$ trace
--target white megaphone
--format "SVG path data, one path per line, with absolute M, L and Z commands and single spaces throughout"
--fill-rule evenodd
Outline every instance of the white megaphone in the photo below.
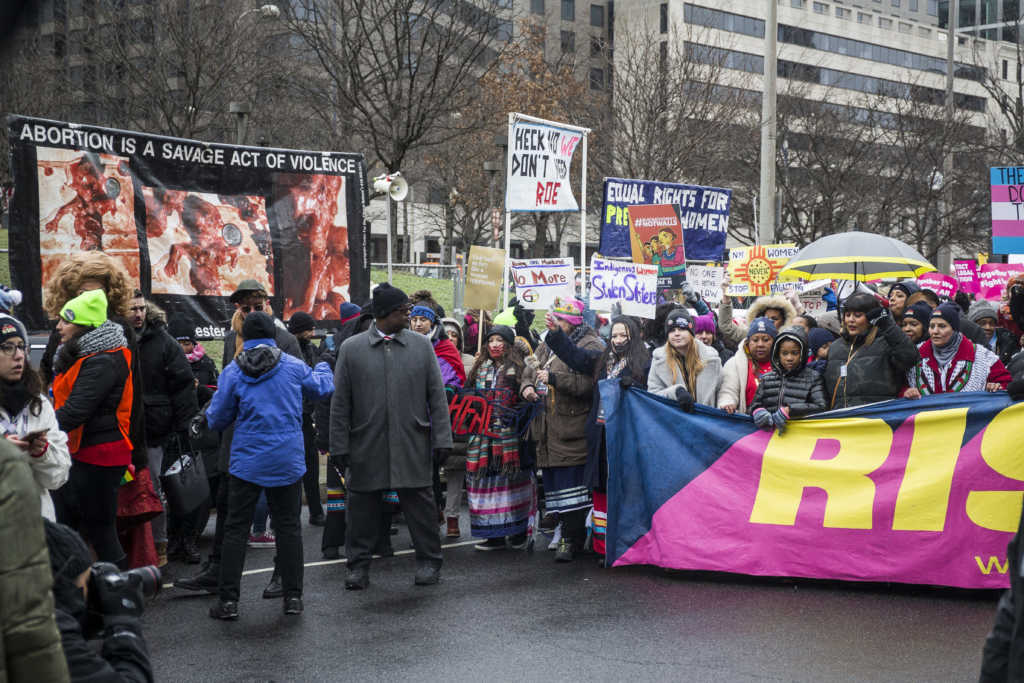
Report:
M 409 189 L 407 181 L 402 177 L 400 172 L 392 173 L 375 177 L 373 183 L 373 187 L 376 192 L 387 193 L 393 201 L 401 201 L 407 196 Z

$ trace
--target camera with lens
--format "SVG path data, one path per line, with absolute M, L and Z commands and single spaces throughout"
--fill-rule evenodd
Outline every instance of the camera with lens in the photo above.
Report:
M 106 626 L 110 626 L 119 619 L 136 619 L 141 616 L 144 608 L 144 600 L 154 598 L 160 589 L 162 581 L 161 571 L 153 565 L 136 568 L 122 572 L 114 564 L 103 562 L 93 563 L 88 587 L 86 632 L 98 633 Z

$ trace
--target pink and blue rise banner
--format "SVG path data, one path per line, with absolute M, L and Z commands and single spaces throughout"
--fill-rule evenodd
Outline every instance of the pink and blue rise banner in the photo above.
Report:
M 1024 490 L 1024 459 L 1020 458 L 1019 436 L 1024 404 L 1012 404 L 1005 393 L 946 394 L 913 401 L 892 401 L 791 421 L 783 434 L 756 429 L 750 418 L 700 406 L 688 415 L 666 400 L 632 388 L 623 392 L 616 381 L 604 381 L 600 388 L 605 415 L 609 474 L 608 491 L 607 556 L 610 565 L 648 564 L 677 569 L 717 571 L 756 575 L 925 584 L 972 588 L 1004 588 L 1008 585 L 1006 548 L 1019 521 Z
M 990 170 L 992 237 L 992 253 L 1001 254 L 1024 253 L 1024 167 L 994 167 Z

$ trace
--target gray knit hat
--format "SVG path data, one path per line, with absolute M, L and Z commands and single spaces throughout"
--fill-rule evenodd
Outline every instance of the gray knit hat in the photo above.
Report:
M 991 318 L 998 321 L 998 315 L 995 306 L 987 300 L 978 300 L 970 306 L 967 316 L 969 320 L 976 323 L 980 320 L 986 318 Z

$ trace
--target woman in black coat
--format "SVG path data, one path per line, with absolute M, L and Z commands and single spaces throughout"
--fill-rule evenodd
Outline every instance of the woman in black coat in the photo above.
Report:
M 638 326 L 631 317 L 623 316 L 612 319 L 610 341 L 602 352 L 577 347 L 559 328 L 550 329 L 544 341 L 554 354 L 577 373 L 593 375 L 595 383 L 607 379 L 618 379 L 624 389 L 633 386 L 645 390 L 650 367 L 650 356 Z M 584 483 L 593 490 L 594 513 L 593 530 L 593 546 L 603 562 L 605 550 L 604 538 L 607 514 L 607 490 L 608 470 L 603 415 L 599 400 L 594 400 L 586 424 L 587 458 L 584 470 Z

